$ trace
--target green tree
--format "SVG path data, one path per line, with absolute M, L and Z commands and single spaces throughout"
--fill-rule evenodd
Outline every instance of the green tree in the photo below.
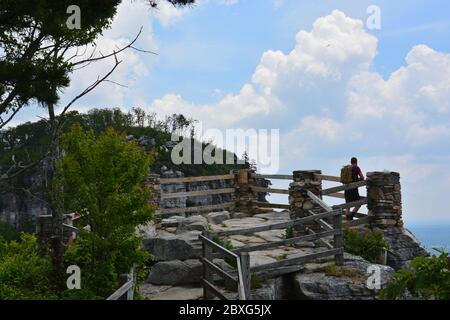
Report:
M 90 231 L 83 231 L 74 246 L 67 251 L 65 256 L 66 264 L 76 264 L 81 268 L 84 294 L 88 297 L 106 297 L 116 289 L 119 273 L 127 273 L 134 263 L 143 263 L 148 256 L 140 248 L 140 240 L 135 234 L 136 227 L 151 220 L 154 209 L 148 205 L 151 193 L 142 183 L 148 173 L 152 158 L 134 142 L 126 142 L 124 136 L 111 129 L 97 136 L 91 131 L 84 132 L 80 125 L 75 125 L 72 130 L 61 137 L 61 147 L 65 155 L 58 165 L 57 174 L 54 181 L 54 192 L 66 210 L 82 213 L 80 226 L 89 226 Z
M 44 107 L 48 111 L 49 123 L 47 128 L 50 141 L 39 159 L 28 164 L 12 162 L 5 174 L 0 172 L 0 181 L 9 179 L 37 165 L 45 158 L 50 159 L 49 182 L 53 179 L 56 161 L 60 158 L 59 137 L 61 128 L 64 124 L 63 117 L 74 103 L 94 90 L 112 75 L 120 63 L 118 54 L 126 50 L 137 50 L 133 45 L 139 37 L 140 33 L 128 44 L 109 53 L 102 53 L 96 44 L 99 37 L 111 24 L 121 0 L 1 0 L 0 5 L 0 53 L 0 129 L 6 126 L 16 115 L 23 108 L 34 102 Z M 76 70 L 109 58 L 114 59 L 114 64 L 110 70 L 103 75 L 95 75 L 96 79 L 91 85 L 77 95 L 66 105 L 61 107 L 60 118 L 55 112 L 60 96 L 60 92 L 70 84 L 70 75 Z M 63 213 L 52 193 L 49 193 L 45 200 L 49 204 L 53 218 L 53 229 L 52 243 L 55 284 L 61 282 L 63 273 L 62 267 L 63 247 Z M 66 23 L 69 17 L 67 10 L 74 5 L 78 6 L 82 12 L 81 28 L 69 28 Z M 192 3 L 192 0 L 168 0 L 175 5 L 184 5 Z M 157 6 L 158 0 L 146 0 L 153 7 Z
M 133 42 L 108 54 L 95 54 L 96 42 L 101 33 L 110 26 L 121 0 L 1 0 L 0 5 L 0 46 L 1 50 L 0 61 L 0 129 L 10 122 L 19 111 L 30 103 L 35 102 L 44 106 L 53 106 L 58 102 L 61 89 L 67 87 L 70 82 L 70 75 L 74 70 L 87 64 L 108 58 L 115 57 L 118 52 L 133 48 Z M 73 5 L 78 6 L 82 12 L 80 29 L 68 28 L 66 22 L 69 18 L 68 8 Z M 89 45 L 95 48 L 92 55 L 88 55 L 87 60 L 84 55 L 70 54 L 70 50 Z M 193 4 L 195 0 L 166 0 L 176 6 Z M 152 7 L 156 7 L 160 0 L 141 0 L 148 2 Z
M 391 282 L 380 293 L 380 298 L 391 300 L 401 299 L 408 295 L 412 296 L 413 298 L 427 300 L 450 300 L 450 255 L 444 251 L 438 250 L 440 256 L 434 255 L 430 257 L 420 257 L 413 259 L 409 269 L 401 270 L 395 273 Z

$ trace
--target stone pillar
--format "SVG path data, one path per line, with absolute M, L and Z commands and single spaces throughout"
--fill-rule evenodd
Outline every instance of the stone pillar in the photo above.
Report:
M 252 215 L 257 213 L 258 207 L 253 202 L 258 200 L 258 194 L 252 190 L 252 186 L 256 186 L 256 171 L 248 169 L 243 170 L 233 170 L 232 173 L 235 177 L 234 182 L 235 193 L 233 198 L 235 203 L 235 212 L 241 212 L 246 213 Z
M 54 233 L 53 226 L 53 219 L 52 215 L 38 215 L 37 218 L 36 229 L 36 233 L 38 241 L 41 245 L 45 246 L 49 244 L 52 237 Z M 71 245 L 76 237 L 75 230 L 73 227 L 73 216 L 70 214 L 65 214 L 63 218 L 63 245 Z
M 143 183 L 143 185 L 149 188 L 152 193 L 152 197 L 150 201 L 149 200 L 149 205 L 150 205 L 154 206 L 156 210 L 160 208 L 161 204 L 161 193 L 162 195 L 160 180 L 160 175 L 151 173 L 147 177 Z
M 324 210 L 312 201 L 306 192 L 310 191 L 320 198 L 322 198 L 322 180 L 317 178 L 315 174 L 321 174 L 321 170 L 312 170 L 308 171 L 294 171 L 293 176 L 293 181 L 290 185 L 289 192 L 290 218 L 293 220 L 309 216 L 310 215 L 309 211 L 320 212 Z M 301 226 L 295 229 L 298 231 L 302 231 L 303 229 Z M 308 225 L 314 229 L 314 223 Z
M 400 173 L 386 171 L 384 172 L 373 172 L 367 173 L 367 187 L 368 207 L 369 213 L 372 217 L 372 226 L 385 229 L 391 226 L 403 227 L 402 212 L 401 183 L 400 185 Z

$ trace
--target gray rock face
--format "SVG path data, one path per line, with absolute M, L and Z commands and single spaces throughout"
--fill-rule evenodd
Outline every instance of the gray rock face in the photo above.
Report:
M 395 271 L 391 267 L 380 265 L 374 265 L 357 256 L 345 254 L 345 267 L 348 271 L 345 275 L 337 276 L 318 271 L 309 273 L 301 273 L 294 275 L 290 295 L 290 299 L 313 300 L 372 300 L 377 299 L 379 290 L 372 290 L 367 287 L 367 282 L 369 275 L 367 273 L 369 266 L 375 266 L 380 268 L 381 282 L 381 287 L 385 286 Z
M 153 300 L 198 300 L 202 298 L 203 294 L 203 289 L 198 286 L 159 286 L 145 283 L 140 286 L 139 291 L 142 296 L 146 299 Z
M 260 288 L 252 290 L 251 295 L 252 300 L 282 300 L 286 298 L 285 295 L 284 285 L 283 281 L 284 281 L 282 277 L 277 277 L 279 278 L 270 279 L 262 284 Z
M 209 213 L 207 216 L 207 218 L 209 222 L 210 223 L 218 225 L 223 223 L 225 221 L 231 219 L 231 216 L 229 212 L 225 211 L 221 212 L 217 212 Z
M 423 248 L 419 242 L 410 231 L 404 228 L 392 227 L 384 230 L 385 238 L 389 244 L 388 260 L 387 261 L 388 265 L 396 270 L 408 268 L 409 264 L 413 258 L 422 256 L 423 257 L 429 256 L 428 252 Z
M 38 198 L 45 198 L 42 189 L 47 184 L 51 171 L 51 167 L 48 159 L 45 159 L 41 165 L 29 171 L 25 174 L 15 179 L 14 184 L 19 184 L 30 190 L 30 194 L 18 190 L 6 191 L 10 189 L 0 184 L 0 220 L 8 223 L 23 231 L 30 232 L 34 232 L 36 227 L 35 225 L 37 216 L 50 214 L 50 210 L 46 203 Z M 5 172 L 2 168 L 1 172 Z
M 198 258 L 201 254 L 201 244 L 198 237 L 201 232 L 195 231 L 189 231 L 177 236 L 169 235 L 161 237 L 155 237 L 143 240 L 143 247 L 153 255 L 156 261 L 185 260 Z
M 186 206 L 187 197 L 176 198 L 166 199 L 162 200 L 161 208 L 185 208 Z M 184 183 L 176 183 L 174 184 L 170 184 L 162 185 L 162 193 L 170 193 L 187 192 L 186 187 Z M 185 177 L 183 173 L 178 171 L 168 170 L 164 166 L 161 170 L 161 178 L 180 178 Z
M 170 218 L 164 219 L 162 219 L 161 223 L 161 227 L 166 228 L 173 227 L 177 228 L 179 224 L 184 218 L 183 217 L 179 217 L 175 216 Z
M 154 265 L 148 278 L 148 282 L 155 285 L 168 285 L 175 286 L 195 283 L 199 283 L 202 275 L 202 265 L 200 261 L 196 260 L 187 260 L 185 261 L 175 260 L 173 261 L 168 261 L 160 262 Z
M 138 139 L 139 146 L 140 145 L 142 147 L 154 147 L 156 146 L 156 142 L 154 138 L 147 136 L 143 136 Z
M 157 236 L 157 233 L 156 228 L 153 221 L 151 221 L 144 225 L 141 225 L 136 228 L 136 234 L 141 237 L 144 238 L 149 238 Z
M 178 228 L 177 230 L 177 234 L 180 234 L 191 231 L 197 231 L 202 232 L 208 230 L 208 223 L 205 217 L 201 216 L 191 216 L 191 217 L 179 220 Z
M 233 214 L 232 212 L 231 218 L 234 219 L 240 219 L 250 217 L 249 214 L 241 212 L 234 212 Z

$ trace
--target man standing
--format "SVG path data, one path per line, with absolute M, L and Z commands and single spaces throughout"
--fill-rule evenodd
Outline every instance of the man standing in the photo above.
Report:
M 358 167 L 358 162 L 357 158 L 353 157 L 351 160 L 351 178 L 352 182 L 356 182 L 361 181 L 365 179 L 363 174 L 359 166 Z M 345 190 L 345 199 L 346 203 L 350 203 L 353 202 L 358 201 L 361 199 L 358 188 L 353 189 Z M 350 207 L 346 211 L 346 216 L 348 220 L 353 220 L 353 219 L 355 215 L 361 207 L 362 206 L 358 206 L 353 209 L 353 211 L 352 212 Z

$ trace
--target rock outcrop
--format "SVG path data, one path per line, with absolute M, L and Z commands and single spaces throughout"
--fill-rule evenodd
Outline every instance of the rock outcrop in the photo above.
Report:
M 177 235 L 169 234 L 146 239 L 143 240 L 142 246 L 151 253 L 156 261 L 186 260 L 198 258 L 201 253 L 201 244 L 198 238 L 201 233 L 200 231 L 190 231 Z
M 148 282 L 155 285 L 167 285 L 176 286 L 190 284 L 195 283 L 199 284 L 202 274 L 202 266 L 201 262 L 197 259 L 193 260 L 189 260 L 183 261 L 178 260 L 158 262 L 153 267 L 148 279 Z
M 410 263 L 413 258 L 422 256 L 423 257 L 429 256 L 429 254 L 412 233 L 408 229 L 401 227 L 392 227 L 383 230 L 385 239 L 389 244 L 389 248 L 387 260 L 387 264 L 397 270 L 408 268 Z
M 376 300 L 380 289 L 386 285 L 388 281 L 392 278 L 394 271 L 391 267 L 382 265 L 375 265 L 357 256 L 346 254 L 344 257 L 345 263 L 343 267 L 337 267 L 332 264 L 306 264 L 304 272 L 293 275 L 289 295 L 292 299 L 309 300 Z M 374 268 L 379 268 L 380 272 L 380 287 L 371 289 L 368 285 L 368 273 L 369 267 Z
M 281 300 L 285 299 L 304 300 L 377 300 L 379 292 L 392 277 L 396 269 L 405 267 L 412 258 L 427 254 L 411 233 L 402 228 L 389 228 L 383 230 L 391 249 L 387 265 L 373 264 L 357 256 L 345 253 L 343 267 L 335 266 L 333 257 L 324 258 L 302 265 L 290 266 L 258 273 L 251 292 L 253 300 Z M 141 293 L 148 299 L 164 299 L 182 296 L 184 291 L 187 298 L 202 298 L 200 280 L 202 273 L 202 266 L 198 259 L 201 254 L 201 244 L 198 237 L 204 229 L 213 231 L 238 229 L 286 221 L 290 220 L 289 211 L 260 214 L 249 217 L 245 214 L 221 212 L 191 217 L 173 217 L 160 221 L 160 229 L 149 233 L 155 235 L 144 240 L 143 245 L 155 258 L 155 263 Z M 282 247 L 250 253 L 251 267 L 327 250 L 322 243 L 315 241 L 300 243 L 294 246 Z M 235 235 L 228 238 L 233 248 L 282 240 L 285 235 L 285 230 L 271 230 L 247 235 Z M 370 286 L 369 278 L 376 268 L 380 274 L 379 285 Z M 214 259 L 215 263 L 228 272 L 235 269 L 222 259 Z M 229 299 L 237 299 L 237 293 L 224 290 Z

